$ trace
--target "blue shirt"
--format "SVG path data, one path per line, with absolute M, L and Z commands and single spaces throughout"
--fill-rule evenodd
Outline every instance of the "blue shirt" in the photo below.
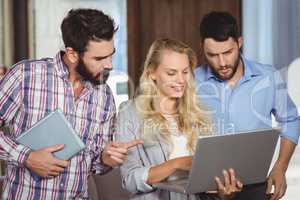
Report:
M 279 127 L 282 128 L 282 136 L 297 144 L 300 132 L 300 119 L 295 105 L 287 93 L 287 86 L 280 76 L 280 72 L 275 70 L 272 66 L 266 65 L 247 60 L 241 55 L 244 65 L 244 74 L 241 79 L 237 82 L 234 88 L 230 87 L 227 82 L 219 79 L 213 74 L 209 66 L 201 66 L 195 69 L 195 73 L 198 95 L 207 112 L 213 116 L 213 129 L 219 134 L 232 133 L 256 129 L 268 128 L 272 126 L 272 115 L 273 115 Z

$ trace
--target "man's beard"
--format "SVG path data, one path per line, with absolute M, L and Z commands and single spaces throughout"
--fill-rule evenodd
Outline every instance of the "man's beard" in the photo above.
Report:
M 235 74 L 237 70 L 239 64 L 240 58 L 240 54 L 239 54 L 237 59 L 235 61 L 233 65 L 228 67 L 227 65 L 227 67 L 231 69 L 232 69 L 232 71 L 231 75 L 225 78 L 225 77 L 220 76 L 220 75 L 217 70 L 215 70 L 212 66 L 211 68 L 212 71 L 215 76 L 219 79 L 224 81 L 226 80 L 230 80 Z M 208 63 L 211 67 L 212 65 L 208 62 Z
M 111 70 L 112 69 L 108 69 L 104 68 L 102 72 L 97 74 L 98 75 L 93 76 L 93 75 L 87 68 L 82 59 L 83 58 L 79 58 L 79 61 L 76 67 L 76 71 L 82 76 L 85 81 L 89 81 L 90 82 L 94 85 L 96 86 L 101 84 L 105 84 L 108 78 L 109 78 L 109 74 Z

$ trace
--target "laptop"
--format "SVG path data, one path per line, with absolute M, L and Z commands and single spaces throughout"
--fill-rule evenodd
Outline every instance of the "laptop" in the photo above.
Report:
M 217 190 L 217 185 L 213 177 L 218 176 L 224 182 L 222 170 L 232 168 L 235 170 L 237 178 L 245 185 L 265 182 L 277 143 L 280 132 L 280 129 L 265 129 L 263 130 L 257 130 L 249 132 L 242 132 L 234 134 L 204 137 L 198 139 L 195 153 L 191 169 L 187 176 L 180 179 L 160 182 L 152 186 L 159 189 L 188 194 L 194 194 L 196 193 Z
M 55 157 L 60 159 L 69 160 L 79 152 L 85 148 L 85 146 L 61 110 L 57 109 L 49 114 L 38 122 L 25 132 L 20 135 L 16 140 L 17 142 L 26 146 L 33 150 L 37 150 L 43 148 L 58 144 L 63 144 L 65 145 L 63 149 L 59 151 L 53 153 Z

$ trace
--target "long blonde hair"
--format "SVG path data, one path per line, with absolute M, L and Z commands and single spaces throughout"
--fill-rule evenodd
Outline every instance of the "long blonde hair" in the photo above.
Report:
M 190 79 L 189 79 L 182 98 L 178 99 L 178 130 L 187 136 L 187 147 L 190 152 L 193 152 L 195 148 L 195 143 L 200 134 L 210 134 L 210 118 L 204 113 L 197 96 L 194 78 L 194 73 L 193 71 L 197 63 L 196 53 L 187 45 L 179 41 L 168 39 L 159 39 L 152 44 L 147 54 L 142 75 L 140 79 L 140 86 L 138 95 L 135 101 L 136 106 L 144 121 L 144 125 L 142 133 L 142 138 L 147 142 L 153 142 L 157 137 L 162 139 L 169 144 L 173 145 L 170 140 L 170 133 L 168 130 L 168 123 L 165 117 L 159 112 L 155 110 L 153 103 L 153 99 L 158 96 L 159 92 L 155 82 L 151 79 L 150 74 L 158 68 L 164 50 L 168 50 L 187 55 L 189 60 L 189 65 L 191 73 Z

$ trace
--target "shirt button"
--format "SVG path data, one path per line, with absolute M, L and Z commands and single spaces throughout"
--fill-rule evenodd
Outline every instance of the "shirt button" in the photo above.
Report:
M 60 187 L 63 187 L 65 185 L 62 183 L 61 182 Z

